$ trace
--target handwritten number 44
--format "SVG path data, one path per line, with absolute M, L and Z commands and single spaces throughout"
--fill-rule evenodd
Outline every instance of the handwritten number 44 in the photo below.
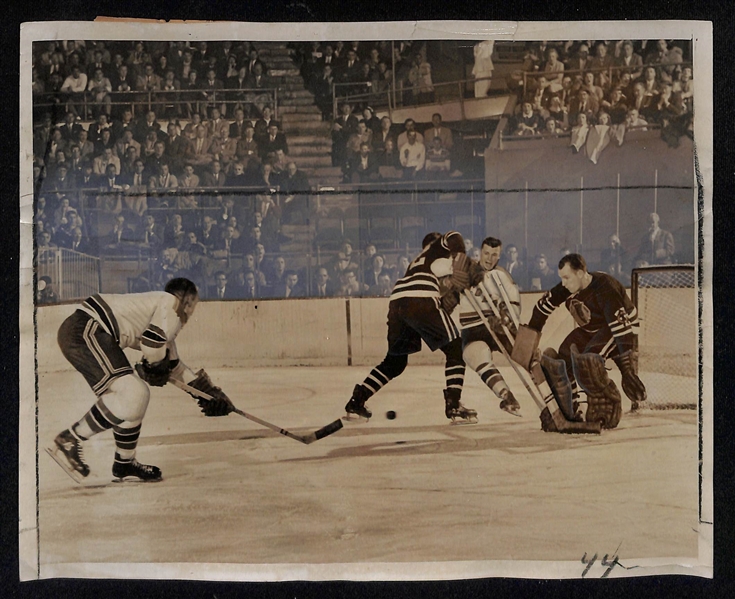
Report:
M 607 578 L 616 565 L 626 569 L 623 565 L 618 562 L 618 556 L 614 555 L 610 561 L 608 554 L 605 554 L 600 563 L 601 566 L 606 568 L 605 572 L 602 574 L 601 578 Z M 597 561 L 599 555 L 595 553 L 591 558 L 587 558 L 587 553 L 585 552 L 581 560 L 586 566 L 582 573 L 583 578 L 587 575 L 593 566 Z

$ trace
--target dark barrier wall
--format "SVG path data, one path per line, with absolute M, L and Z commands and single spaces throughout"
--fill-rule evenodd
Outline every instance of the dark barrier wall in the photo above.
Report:
M 503 149 L 488 149 L 485 154 L 486 176 L 486 233 L 501 238 L 506 245 L 512 243 L 523 249 L 527 230 L 529 260 L 538 253 L 545 253 L 553 265 L 562 248 L 581 251 L 595 268 L 610 235 L 616 232 L 618 173 L 620 177 L 620 197 L 619 233 L 622 244 L 631 260 L 637 255 L 648 228 L 648 214 L 656 209 L 661 219 L 660 226 L 674 235 L 676 246 L 675 261 L 685 263 L 694 261 L 695 210 L 693 141 L 683 136 L 677 148 L 672 148 L 660 139 L 660 131 L 634 131 L 627 134 L 622 146 L 612 143 L 601 153 L 598 164 L 593 164 L 583 151 L 573 155 L 568 138 L 527 139 L 505 142 Z M 583 208 L 580 212 L 580 185 L 583 177 Z M 526 218 L 526 184 L 529 190 Z M 657 177 L 658 190 L 653 189 Z M 580 248 L 580 228 L 582 232 L 582 244 Z

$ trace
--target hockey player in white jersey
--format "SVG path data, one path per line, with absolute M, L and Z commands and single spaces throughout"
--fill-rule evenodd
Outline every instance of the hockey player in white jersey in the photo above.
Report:
M 510 274 L 498 264 L 502 251 L 502 241 L 493 237 L 488 237 L 482 241 L 479 265 L 482 270 L 479 282 L 473 274 L 473 286 L 470 290 L 486 319 L 497 332 L 508 353 L 512 353 L 512 347 L 509 339 L 502 329 L 504 327 L 514 335 L 515 329 L 514 323 L 520 314 L 520 294 Z M 466 297 L 462 295 L 459 307 L 462 335 L 463 357 L 466 364 L 478 373 L 484 383 L 500 400 L 500 408 L 515 415 L 519 415 L 520 406 L 492 359 L 492 352 L 500 350 L 475 308 Z M 492 300 L 503 318 L 502 322 L 495 316 L 495 312 L 488 304 L 488 298 Z M 479 287 L 483 285 L 485 292 Z
M 58 333 L 58 342 L 64 356 L 85 378 L 98 399 L 82 418 L 56 437 L 50 455 L 79 483 L 90 471 L 83 458 L 83 442 L 104 431 L 113 429 L 116 448 L 112 472 L 115 480 L 159 481 L 162 477 L 159 467 L 139 463 L 135 458 L 138 439 L 150 396 L 148 385 L 164 386 L 171 376 L 213 396 L 213 400 L 198 400 L 203 413 L 209 417 L 229 414 L 234 409 L 226 395 L 214 385 L 203 370 L 195 374 L 178 358 L 175 341 L 177 335 L 193 313 L 199 299 L 196 285 L 187 279 L 175 278 L 167 283 L 165 290 L 123 295 L 96 294 L 86 299 L 76 311 L 62 323 Z M 126 347 L 140 350 L 143 355 L 141 362 L 136 365 L 137 377 L 123 351 Z

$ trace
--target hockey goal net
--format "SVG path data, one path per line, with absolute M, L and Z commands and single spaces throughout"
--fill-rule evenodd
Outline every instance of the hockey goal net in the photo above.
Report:
M 651 409 L 696 409 L 698 401 L 698 318 L 695 267 L 687 265 L 677 265 L 640 268 L 633 270 L 631 291 L 632 299 L 638 310 L 639 328 L 638 336 L 640 377 L 646 386 L 648 398 L 640 407 Z

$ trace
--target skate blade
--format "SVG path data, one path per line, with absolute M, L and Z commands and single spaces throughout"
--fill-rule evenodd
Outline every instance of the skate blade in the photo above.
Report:
M 67 462 L 57 454 L 57 451 L 50 448 L 44 448 L 48 454 L 62 469 L 76 484 L 84 485 L 85 478 L 77 471 L 69 466 Z
M 356 414 L 348 413 L 341 419 L 346 422 L 358 424 L 356 423 L 367 423 L 370 419 Z
M 465 419 L 458 419 L 452 418 L 450 424 L 453 425 L 458 426 L 475 424 L 479 423 L 477 417 L 472 417 Z
M 135 485 L 140 484 L 145 484 L 161 482 L 164 478 L 150 479 L 141 479 L 137 477 L 133 476 L 121 478 L 113 478 L 111 482 L 117 484 L 131 484 Z
M 510 414 L 514 416 L 522 418 L 523 417 L 519 410 L 513 410 L 509 409 L 501 408 L 501 410 Z

